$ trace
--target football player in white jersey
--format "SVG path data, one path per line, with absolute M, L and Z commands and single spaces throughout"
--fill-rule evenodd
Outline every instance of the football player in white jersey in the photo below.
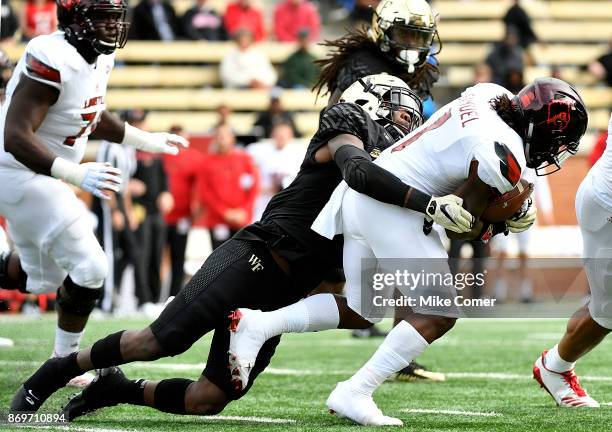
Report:
M 66 356 L 77 349 L 88 317 L 100 295 L 107 268 L 105 255 L 96 239 L 85 209 L 71 190 L 72 185 L 107 200 L 121 181 L 120 172 L 106 163 L 81 163 L 89 136 L 135 147 L 145 151 L 177 154 L 179 146 L 188 144 L 183 138 L 165 133 L 149 133 L 125 124 L 105 110 L 105 96 L 108 79 L 114 64 L 114 52 L 125 45 L 129 25 L 126 21 L 127 7 L 123 0 L 57 0 L 59 31 L 32 39 L 28 44 L 7 86 L 6 99 L 0 112 L 0 212 L 7 220 L 10 233 L 18 252 L 0 256 L 0 286 L 37 294 L 57 291 L 58 326 L 56 332 L 54 356 Z
M 612 115 L 609 122 L 606 150 L 581 183 L 576 196 L 576 212 L 583 239 L 583 259 L 591 294 L 589 303 L 575 312 L 568 322 L 566 331 L 558 344 L 542 353 L 535 363 L 533 369 L 534 378 L 553 398 L 558 406 L 571 407 L 600 407 L 599 403 L 595 400 L 582 388 L 574 371 L 576 361 L 597 346 L 612 331 L 612 286 L 610 282 L 612 264 Z
M 396 175 L 404 182 L 434 196 L 450 194 L 462 187 L 468 192 L 464 198 L 466 209 L 475 216 L 482 214 L 494 191 L 500 194 L 510 191 L 519 181 L 525 167 L 533 168 L 541 176 L 558 170 L 564 160 L 577 151 L 579 141 L 586 129 L 587 116 L 584 104 L 575 89 L 561 80 L 545 78 L 536 80 L 515 96 L 496 84 L 480 84 L 466 90 L 461 97 L 442 108 L 418 129 L 383 152 L 375 163 Z M 413 271 L 420 271 L 424 263 L 430 263 L 436 272 L 448 274 L 447 254 L 436 232 L 424 230 L 423 217 L 411 210 L 374 201 L 341 183 L 313 225 L 314 230 L 328 238 L 344 233 L 344 262 L 347 302 L 350 309 L 372 323 L 380 320 L 382 316 L 370 316 L 364 308 L 373 304 L 362 301 L 362 259 L 400 258 L 420 260 Z M 453 327 L 457 314 L 455 309 L 433 308 L 417 304 L 406 319 L 392 329 L 371 359 L 349 380 L 339 383 L 327 400 L 330 410 L 363 425 L 402 425 L 401 420 L 383 415 L 371 396 L 380 384 L 423 352 L 429 345 Z M 335 328 L 345 312 L 337 301 L 337 312 L 332 313 L 336 300 L 328 296 L 329 307 L 323 307 L 319 294 L 273 312 L 264 312 L 242 308 L 236 311 L 230 330 L 230 366 L 237 383 L 243 385 L 260 348 L 268 338 L 287 332 L 302 332 Z M 460 238 L 478 238 L 485 240 L 498 233 L 509 231 L 520 232 L 530 227 L 536 219 L 533 206 L 516 219 L 492 225 L 478 221 L 471 233 Z M 454 288 L 446 291 L 438 285 L 438 293 L 453 298 Z M 377 261 L 384 270 L 390 261 Z M 431 287 L 421 290 L 421 296 L 430 293 Z

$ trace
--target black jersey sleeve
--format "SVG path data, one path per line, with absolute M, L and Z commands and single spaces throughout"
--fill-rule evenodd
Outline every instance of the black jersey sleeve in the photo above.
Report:
M 347 134 L 353 135 L 361 139 L 364 144 L 368 143 L 369 136 L 374 127 L 374 123 L 370 118 L 359 106 L 352 103 L 338 103 L 324 110 L 320 116 L 319 127 L 312 139 L 308 148 L 307 155 L 308 159 L 314 160 L 314 156 L 318 149 L 327 144 L 327 142 L 338 135 Z

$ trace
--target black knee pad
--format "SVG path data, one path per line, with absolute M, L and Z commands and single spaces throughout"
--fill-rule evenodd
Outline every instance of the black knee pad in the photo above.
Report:
M 173 378 L 160 381 L 155 388 L 154 397 L 154 407 L 161 411 L 176 414 L 186 414 L 185 403 L 185 394 L 190 384 L 195 382 L 191 380 L 182 378 Z
M 21 292 L 26 293 L 26 289 L 27 275 L 19 265 L 19 274 L 17 279 L 13 278 L 9 276 L 9 266 L 11 258 L 15 255 L 13 252 L 7 252 L 5 253 L 0 253 L 0 288 L 11 290 L 17 289 Z
M 98 288 L 95 289 L 82 287 L 74 283 L 69 276 L 64 280 L 63 289 L 60 287 L 57 292 L 57 303 L 63 311 L 74 315 L 83 316 L 88 316 L 94 308 L 99 298 L 101 297 L 102 289 Z

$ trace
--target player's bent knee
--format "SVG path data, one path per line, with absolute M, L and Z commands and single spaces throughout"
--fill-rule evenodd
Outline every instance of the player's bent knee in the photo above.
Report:
M 436 317 L 435 320 L 440 333 L 443 334 L 451 330 L 454 326 L 457 320 L 457 318 L 444 317 Z
M 124 359 L 132 361 L 133 360 L 143 360 L 152 361 L 164 357 L 164 351 L 149 327 L 148 327 L 141 330 L 124 332 L 121 341 L 121 351 Z
M 73 281 L 78 285 L 90 288 L 99 288 L 103 285 L 108 273 L 108 262 L 106 257 L 102 250 L 95 250 L 91 255 L 89 255 L 78 263 L 69 274 Z
M 378 317 L 374 317 L 370 316 L 364 317 L 362 312 L 361 307 L 360 301 L 351 301 L 351 299 L 347 299 L 347 304 L 348 308 L 360 318 L 360 320 L 351 320 L 353 325 L 349 328 L 356 329 L 366 329 L 371 327 L 375 324 L 379 323 L 383 320 L 384 316 Z
M 216 415 L 223 411 L 229 402 L 224 392 L 218 387 L 211 382 L 204 378 L 192 383 L 187 390 L 185 400 L 185 407 L 187 412 L 191 414 L 204 415 Z
M 67 277 L 62 287 L 58 288 L 56 302 L 63 312 L 79 316 L 88 316 L 92 311 L 101 295 L 101 288 L 88 288 L 77 284 L 69 277 Z

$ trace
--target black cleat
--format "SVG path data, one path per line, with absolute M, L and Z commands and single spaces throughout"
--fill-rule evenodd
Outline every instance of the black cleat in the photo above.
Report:
M 351 335 L 355 338 L 369 338 L 382 337 L 386 337 L 387 332 L 381 331 L 377 326 L 371 326 L 370 328 L 364 329 L 353 330 Z
M 76 352 L 67 357 L 48 359 L 17 391 L 13 397 L 10 408 L 10 412 L 36 412 L 48 398 L 57 390 L 65 386 L 68 381 L 74 377 L 75 367 L 78 372 L 78 366 L 76 366 Z
M 125 383 L 129 381 L 118 367 L 109 368 L 97 370 L 96 376 L 92 382 L 79 393 L 73 396 L 62 410 L 62 414 L 64 414 L 67 421 L 71 421 L 79 417 L 104 407 L 114 406 L 120 403 L 119 398 L 121 394 L 120 390 Z
M 399 381 L 420 381 L 424 380 L 437 381 L 445 381 L 445 376 L 443 373 L 430 371 L 424 366 L 417 363 L 413 361 L 408 366 L 396 373 L 395 379 Z
M 23 384 L 17 391 L 14 395 L 11 404 L 9 411 L 12 413 L 25 412 L 34 412 L 38 410 L 44 401 L 34 393 L 33 393 L 31 389 L 26 389 Z

